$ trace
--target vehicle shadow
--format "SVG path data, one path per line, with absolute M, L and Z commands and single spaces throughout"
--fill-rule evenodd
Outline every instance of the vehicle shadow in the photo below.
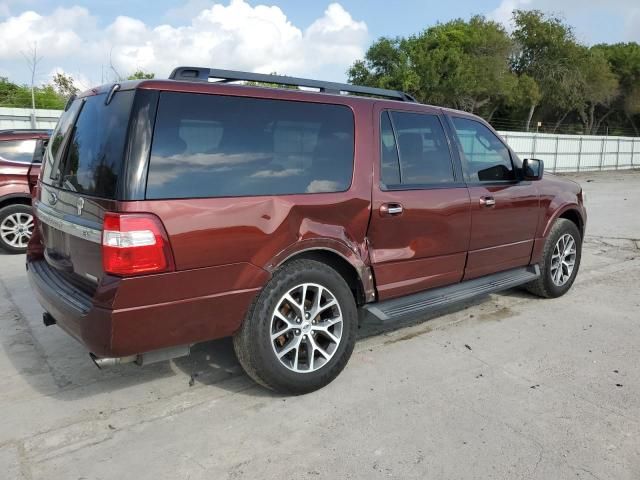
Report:
M 102 370 L 97 369 L 91 362 L 87 353 L 82 346 L 61 332 L 46 332 L 38 331 L 36 335 L 32 330 L 43 328 L 42 323 L 33 319 L 16 318 L 23 331 L 18 337 L 1 335 L 2 345 L 17 372 L 36 390 L 45 395 L 64 401 L 71 401 L 126 389 L 141 391 L 148 390 L 144 385 L 167 379 L 153 387 L 162 396 L 174 395 L 198 386 L 213 386 L 237 394 L 264 397 L 277 397 L 281 396 L 256 384 L 245 374 L 236 358 L 231 338 L 206 342 L 194 345 L 189 356 L 140 367 L 133 364 L 122 365 Z M 358 341 L 424 323 L 447 314 L 460 311 L 485 302 L 489 296 L 485 296 L 425 315 L 386 325 L 370 317 L 361 318 L 358 331 Z M 529 294 L 520 290 L 510 290 L 500 294 L 520 298 L 532 298 Z M 44 374 L 50 378 L 47 382 L 42 380 Z

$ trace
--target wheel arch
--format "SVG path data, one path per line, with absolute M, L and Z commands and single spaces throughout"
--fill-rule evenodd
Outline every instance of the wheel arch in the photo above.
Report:
M 576 204 L 568 204 L 556 210 L 553 216 L 549 220 L 546 225 L 542 237 L 546 238 L 556 220 L 560 218 L 566 219 L 573 222 L 577 226 L 582 238 L 584 238 L 585 224 L 585 219 L 580 210 L 580 207 Z
M 574 223 L 577 227 L 579 231 L 582 238 L 584 238 L 584 221 L 577 209 L 571 208 L 567 209 L 556 218 L 561 218 L 566 219 Z
M 279 256 L 278 260 L 270 264 L 266 269 L 271 272 L 294 260 L 303 259 L 314 260 L 326 264 L 335 270 L 342 276 L 349 286 L 352 291 L 357 304 L 361 305 L 369 301 L 373 300 L 375 296 L 371 269 L 361 261 L 355 260 L 353 252 L 350 252 L 351 256 L 342 252 L 336 248 L 332 248 L 326 245 L 320 246 L 308 246 L 302 249 L 298 249 L 288 254 Z
M 32 204 L 31 197 L 27 195 L 21 194 L 9 194 L 4 196 L 0 197 L 0 209 L 6 207 L 10 205 L 20 204 L 29 206 Z

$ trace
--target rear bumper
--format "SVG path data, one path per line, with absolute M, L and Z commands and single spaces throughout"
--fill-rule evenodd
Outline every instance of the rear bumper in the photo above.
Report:
M 132 299 L 150 300 L 154 291 L 161 295 L 167 290 L 176 292 L 184 289 L 177 286 L 185 281 L 185 272 L 170 273 L 154 279 L 145 278 L 129 279 L 110 278 L 100 286 L 93 297 L 71 284 L 44 261 L 29 259 L 27 263 L 28 277 L 36 298 L 46 311 L 54 317 L 58 326 L 80 342 L 92 353 L 101 357 L 118 357 L 138 354 L 174 346 L 191 344 L 229 336 L 239 328 L 249 306 L 260 287 L 211 293 L 206 295 L 138 305 Z M 267 276 L 265 271 L 254 283 L 263 284 Z M 153 286 L 158 282 L 163 285 L 162 292 Z M 145 292 L 133 294 L 146 284 Z M 191 287 L 195 292 L 203 289 Z M 201 270 L 196 276 L 203 275 Z

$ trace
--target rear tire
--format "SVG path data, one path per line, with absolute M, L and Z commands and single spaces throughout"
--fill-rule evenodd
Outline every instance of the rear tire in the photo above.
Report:
M 31 206 L 22 204 L 13 204 L 0 209 L 0 248 L 9 253 L 14 254 L 18 254 L 26 252 L 29 239 L 33 232 L 34 224 L 33 211 Z
M 270 389 L 287 394 L 304 394 L 326 386 L 343 370 L 353 351 L 357 327 L 357 308 L 352 292 L 343 277 L 330 267 L 317 261 L 304 259 L 292 261 L 276 272 L 253 303 L 240 329 L 234 336 L 234 348 L 239 361 L 248 375 L 258 383 Z
M 549 233 L 545 242 L 540 269 L 540 278 L 524 286 L 528 291 L 538 296 L 546 298 L 554 298 L 564 295 L 571 287 L 578 273 L 581 257 L 582 238 L 579 230 L 575 224 L 569 220 L 560 218 L 556 220 Z

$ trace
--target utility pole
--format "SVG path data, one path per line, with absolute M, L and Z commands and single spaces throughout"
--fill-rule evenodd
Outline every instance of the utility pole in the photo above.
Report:
M 31 126 L 33 129 L 37 128 L 36 120 L 35 103 L 35 77 L 38 65 L 42 58 L 37 56 L 37 44 L 35 42 L 28 55 L 24 52 L 21 52 L 27 63 L 31 71 L 31 91 L 32 109 L 30 121 L 31 121 Z

